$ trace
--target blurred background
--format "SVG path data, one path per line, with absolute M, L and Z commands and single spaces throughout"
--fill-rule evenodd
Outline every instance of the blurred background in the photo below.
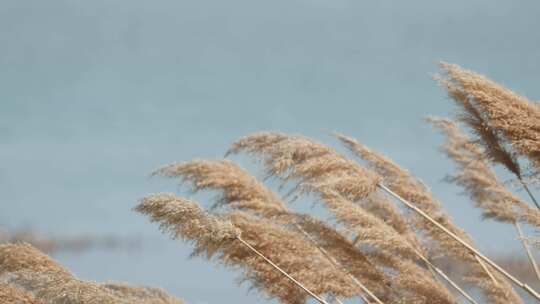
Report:
M 444 60 L 479 72 L 536 101 L 539 95 L 540 42 L 538 1 L 419 1 L 277 0 L 271 1 L 243 0 L 153 1 L 131 0 L 1 0 L 0 5 L 0 225 L 4 231 L 35 231 L 45 238 L 69 241 L 77 249 L 79 238 L 98 245 L 81 250 L 55 250 L 53 256 L 81 278 L 100 281 L 121 281 L 159 286 L 193 304 L 216 303 L 271 303 L 235 280 L 235 272 L 189 256 L 191 246 L 169 239 L 145 218 L 131 210 L 146 193 L 171 190 L 191 196 L 173 182 L 148 176 L 155 168 L 168 163 L 199 158 L 220 158 L 232 142 L 240 137 L 259 130 L 274 130 L 303 134 L 340 148 L 331 133 L 342 132 L 389 156 L 422 179 L 443 203 L 456 222 L 473 235 L 480 248 L 492 255 L 511 255 L 520 248 L 512 227 L 481 220 L 480 215 L 460 189 L 442 180 L 454 167 L 437 149 L 443 139 L 422 120 L 426 115 L 452 115 L 453 104 L 431 78 L 437 71 L 437 61 Z M 247 159 L 234 158 L 260 177 L 259 168 Z M 298 202 L 294 208 L 310 212 L 310 203 Z M 195 197 L 209 206 L 211 195 Z

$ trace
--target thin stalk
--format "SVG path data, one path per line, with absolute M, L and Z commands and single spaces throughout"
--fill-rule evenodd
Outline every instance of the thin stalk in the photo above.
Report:
M 307 288 L 302 284 L 287 273 L 260 252 L 253 247 L 239 236 L 236 236 L 236 239 L 249 249 L 260 257 L 286 277 L 294 283 L 312 297 L 322 304 L 330 304 Z
M 360 296 L 365 304 L 367 304 L 371 303 L 367 298 L 365 295 L 361 294 L 360 295 Z M 343 304 L 342 302 L 341 304 Z
M 335 297 L 334 299 L 336 303 L 337 302 L 339 304 L 344 304 L 339 298 Z
M 528 258 L 535 273 L 537 278 L 540 280 L 540 272 L 534 257 L 531 251 L 527 240 L 524 235 L 520 225 L 518 222 L 514 222 L 518 235 L 520 239 L 527 254 Z M 536 206 L 540 211 L 540 206 L 535 197 L 532 193 L 527 185 L 523 180 L 522 178 L 518 176 L 518 179 L 520 183 L 527 193 L 532 201 Z
M 345 271 L 352 281 L 374 300 L 379 304 L 384 304 L 379 298 L 349 272 L 348 269 L 330 255 L 325 249 L 318 245 L 317 241 L 299 225 L 295 222 L 295 228 L 301 232 L 307 239 L 315 245 L 317 249 L 321 252 L 334 267 L 338 269 L 340 268 Z
M 533 202 L 540 211 L 540 204 L 539 204 L 534 196 L 530 190 L 527 185 L 522 179 L 523 178 L 518 177 L 518 179 L 520 182 L 522 186 L 526 191 Z
M 476 260 L 480 265 L 484 271 L 490 278 L 494 284 L 494 285 L 498 287 L 500 286 L 499 283 L 487 266 L 476 254 L 472 254 Z
M 391 190 L 381 183 L 380 182 L 377 186 L 384 191 L 397 199 L 402 203 L 426 219 L 466 248 L 479 258 L 494 268 L 504 276 L 531 295 L 539 301 L 540 301 L 540 295 L 536 291 L 526 284 L 521 282 L 502 268 L 488 258 L 445 227 L 431 217 L 423 211 Z
M 453 287 L 464 297 L 471 303 L 474 304 L 479 304 L 469 295 L 458 285 L 452 280 L 440 269 L 433 264 L 425 257 L 419 252 L 415 250 L 415 252 L 418 256 L 428 267 L 434 271 Z
M 537 278 L 540 280 L 540 273 L 539 269 L 530 249 L 527 239 L 525 238 L 520 225 L 518 222 L 514 222 L 514 225 L 517 231 L 519 237 L 527 254 L 528 258 L 535 273 Z

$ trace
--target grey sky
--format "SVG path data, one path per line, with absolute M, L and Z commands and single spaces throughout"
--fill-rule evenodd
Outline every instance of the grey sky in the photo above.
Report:
M 471 209 L 467 199 L 456 194 L 461 190 L 440 181 L 453 167 L 436 149 L 442 140 L 421 119 L 428 114 L 449 115 L 453 106 L 431 78 L 440 59 L 479 71 L 533 99 L 538 99 L 540 43 L 537 1 L 440 1 L 252 0 L 213 1 L 67 0 L 2 0 L 0 6 L 0 223 L 13 227 L 28 225 L 52 234 L 102 233 L 143 234 L 153 239 L 152 248 L 136 253 L 91 252 L 80 256 L 61 255 L 57 257 L 83 278 L 99 280 L 123 280 L 161 286 L 193 303 L 266 303 L 255 293 L 246 294 L 247 287 L 237 288 L 233 281 L 236 274 L 197 259 L 188 260 L 189 246 L 168 240 L 144 219 L 130 210 L 139 198 L 149 192 L 178 190 L 173 183 L 146 177 L 156 167 L 173 161 L 220 157 L 233 140 L 256 130 L 276 130 L 305 134 L 336 146 L 330 133 L 337 131 L 351 135 L 399 162 L 424 180 L 443 201 L 457 222 L 473 234 L 483 249 L 494 252 L 493 234 L 510 248 L 517 248 L 511 228 L 479 222 L 479 213 Z M 242 159 L 244 166 L 257 168 Z

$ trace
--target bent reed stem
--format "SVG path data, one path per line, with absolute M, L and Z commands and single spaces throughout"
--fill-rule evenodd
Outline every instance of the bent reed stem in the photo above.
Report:
M 420 215 L 433 224 L 466 248 L 479 259 L 485 262 L 494 268 L 500 273 L 532 296 L 540 302 L 540 294 L 526 284 L 520 281 L 484 255 L 476 249 L 464 241 L 459 237 L 431 217 L 423 211 L 388 188 L 382 183 L 378 183 L 377 187 L 381 189 L 390 195 L 397 199 L 402 203 Z
M 518 222 L 514 222 L 514 225 L 516 229 L 521 242 L 527 254 L 528 258 L 535 273 L 537 278 L 540 280 L 540 272 L 538 268 L 537 264 L 533 256 L 526 238 L 525 237 L 523 233 L 520 225 Z
M 520 176 L 518 179 L 523 188 L 524 188 L 533 202 L 540 211 L 540 204 L 539 204 L 534 196 L 527 185 Z
M 471 303 L 474 304 L 479 304 L 469 295 L 456 283 L 447 276 L 442 270 L 437 267 L 419 252 L 416 249 L 415 252 L 420 259 L 431 269 L 437 273 L 440 276 L 454 288 L 464 297 Z
M 293 277 L 283 270 L 260 252 L 244 240 L 238 235 L 234 238 L 240 242 L 250 250 L 256 254 L 260 257 L 266 262 L 273 267 L 290 280 L 307 293 L 312 297 L 322 304 L 329 304 L 329 303 L 305 287 L 305 286 L 295 279 Z
M 348 269 L 335 259 L 323 248 L 317 244 L 316 240 L 299 225 L 295 222 L 295 228 L 301 232 L 308 240 L 314 244 L 314 245 L 329 262 L 336 268 L 340 268 L 347 273 L 351 280 L 375 301 L 380 304 L 385 304 L 354 276 L 348 271 Z

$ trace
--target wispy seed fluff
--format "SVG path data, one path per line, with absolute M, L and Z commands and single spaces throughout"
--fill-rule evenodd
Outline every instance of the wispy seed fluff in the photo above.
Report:
M 299 234 L 283 228 L 268 220 L 239 211 L 231 212 L 225 216 L 217 217 L 206 212 L 194 202 L 169 195 L 155 195 L 152 197 L 143 199 L 136 210 L 150 216 L 153 221 L 160 223 L 161 229 L 172 233 L 173 237 L 181 238 L 195 243 L 194 255 L 204 255 L 208 258 L 214 258 L 227 266 L 238 267 L 243 270 L 241 281 L 250 282 L 253 287 L 265 293 L 271 298 L 276 298 L 285 303 L 305 303 L 308 295 L 263 260 L 234 239 L 238 235 L 310 290 L 319 295 L 328 295 L 349 298 L 359 295 L 356 286 L 352 286 L 344 273 L 326 265 L 318 250 Z
M 540 211 L 531 207 L 525 202 L 506 189 L 504 185 L 499 182 L 495 174 L 488 165 L 484 151 L 480 146 L 468 138 L 459 128 L 455 123 L 450 120 L 441 118 L 429 118 L 428 121 L 438 128 L 445 134 L 447 138 L 442 148 L 449 158 L 453 159 L 458 166 L 458 171 L 449 176 L 449 180 L 464 187 L 467 192 L 479 208 L 481 208 L 485 218 L 492 218 L 499 221 L 512 223 L 519 221 L 532 225 L 533 227 L 540 228 Z
M 455 64 L 441 63 L 441 68 L 444 74 L 441 83 L 448 91 L 450 96 L 460 104 L 468 103 L 480 113 L 484 120 L 483 127 L 489 129 L 502 140 L 502 144 L 508 143 L 512 148 L 513 153 L 526 157 L 534 168 L 534 173 L 540 173 L 540 118 L 540 105 L 521 96 L 485 77 L 469 70 L 464 69 Z M 484 149 L 489 150 L 489 142 L 485 142 Z
M 461 229 L 454 224 L 442 208 L 441 204 L 435 199 L 422 183 L 408 172 L 400 167 L 388 158 L 371 150 L 352 138 L 341 135 L 337 135 L 339 139 L 355 154 L 367 162 L 368 166 L 384 177 L 384 183 L 400 196 L 414 204 L 455 234 L 472 245 L 472 239 Z M 493 303 L 501 304 L 506 303 L 522 303 L 522 301 L 507 281 L 500 275 L 493 270 L 489 271 L 495 278 L 497 282 L 493 281 L 490 276 L 474 258 L 469 251 L 435 226 L 418 216 L 414 216 L 413 220 L 417 229 L 429 238 L 435 246 L 429 247 L 437 256 L 453 258 L 467 264 L 469 269 L 468 280 L 477 283 L 487 298 Z
M 76 278 L 66 269 L 35 248 L 28 244 L 5 244 L 0 246 L 0 287 L 8 285 L 9 289 L 0 288 L 0 300 L 5 295 L 1 292 L 9 292 L 8 297 L 19 297 L 30 302 L 0 302 L 1 303 L 29 303 L 36 304 L 40 303 L 61 304 L 65 303 L 76 304 L 181 304 L 182 302 L 169 296 L 160 290 L 146 287 L 130 287 L 126 285 L 121 291 L 110 284 L 105 285 L 97 283 L 83 281 Z
M 6 283 L 0 283 L 0 303 L 4 303 L 9 304 L 7 303 L 22 304 L 44 304 L 44 302 L 38 300 L 29 292 Z
M 370 260 L 391 273 L 393 278 L 391 287 L 401 298 L 403 302 L 430 303 L 454 303 L 453 298 L 444 287 L 434 280 L 429 273 L 410 260 L 415 254 L 413 249 L 406 239 L 387 224 L 354 202 L 362 200 L 373 194 L 380 179 L 377 175 L 361 167 L 356 163 L 342 156 L 330 148 L 306 138 L 276 133 L 258 133 L 241 139 L 234 144 L 229 153 L 247 152 L 263 160 L 268 175 L 296 183 L 294 191 L 301 194 L 307 192 L 317 194 L 335 217 L 351 234 L 355 235 L 359 246 L 371 248 Z M 422 280 L 430 283 L 431 288 L 425 290 L 421 286 L 411 287 Z M 417 278 L 409 282 L 404 276 Z M 407 282 L 408 286 L 400 286 Z
M 259 133 L 244 138 L 234 143 L 229 153 L 244 151 L 263 159 L 268 174 L 297 184 L 296 190 L 301 193 L 306 192 L 314 192 L 320 196 L 325 205 L 338 221 L 346 226 L 350 234 L 354 234 L 366 244 L 379 249 L 399 253 L 408 256 L 414 255 L 413 250 L 407 242 L 388 225 L 353 202 L 367 197 L 375 191 L 376 184 L 379 180 L 378 176 L 364 169 L 354 162 L 342 156 L 332 149 L 306 138 L 276 133 Z
M 273 192 L 248 173 L 233 162 L 226 160 L 194 160 L 189 162 L 175 163 L 164 167 L 153 173 L 156 175 L 179 178 L 185 183 L 190 183 L 194 192 L 205 190 L 220 190 L 220 195 L 212 208 L 222 207 L 226 207 L 239 210 L 245 210 L 257 215 L 270 218 L 288 213 L 286 206 Z
M 171 193 L 160 193 L 149 195 L 141 200 L 134 210 L 145 215 L 149 215 L 152 222 L 157 222 L 162 232 L 169 234 L 173 238 L 179 238 L 185 241 L 193 242 L 195 247 L 195 254 L 206 252 L 210 256 L 214 254 L 220 247 L 224 243 L 234 239 L 238 235 L 239 231 L 233 226 L 231 222 L 210 215 L 195 202 L 184 198 L 179 197 Z
M 300 215 L 290 210 L 276 194 L 239 166 L 228 160 L 194 160 L 189 162 L 177 163 L 166 166 L 157 171 L 156 174 L 179 178 L 185 183 L 191 184 L 193 192 L 206 189 L 220 191 L 213 208 L 219 207 L 229 210 L 241 210 L 257 216 L 271 220 L 275 223 L 289 227 L 293 231 L 308 234 L 308 239 L 317 247 L 326 251 L 331 257 L 327 259 L 331 267 L 348 272 L 356 277 L 372 291 L 382 296 L 388 293 L 383 282 L 383 274 L 378 271 L 375 266 L 370 264 L 367 259 L 361 252 L 354 250 L 354 246 L 339 232 L 326 224 L 308 215 Z M 328 267 L 328 263 L 318 266 L 321 267 Z M 321 252 L 322 256 L 326 257 L 325 253 Z M 348 273 L 342 273 L 346 277 Z
M 351 201 L 356 201 L 365 197 L 376 190 L 376 186 L 380 178 L 375 174 L 358 166 L 352 161 L 339 155 L 332 149 L 300 136 L 290 136 L 282 133 L 266 132 L 261 132 L 243 138 L 234 143 L 226 154 L 245 152 L 263 160 L 265 167 L 268 176 L 276 176 L 285 181 L 293 181 L 297 183 L 297 188 L 302 192 L 310 192 L 315 188 L 330 188 Z

